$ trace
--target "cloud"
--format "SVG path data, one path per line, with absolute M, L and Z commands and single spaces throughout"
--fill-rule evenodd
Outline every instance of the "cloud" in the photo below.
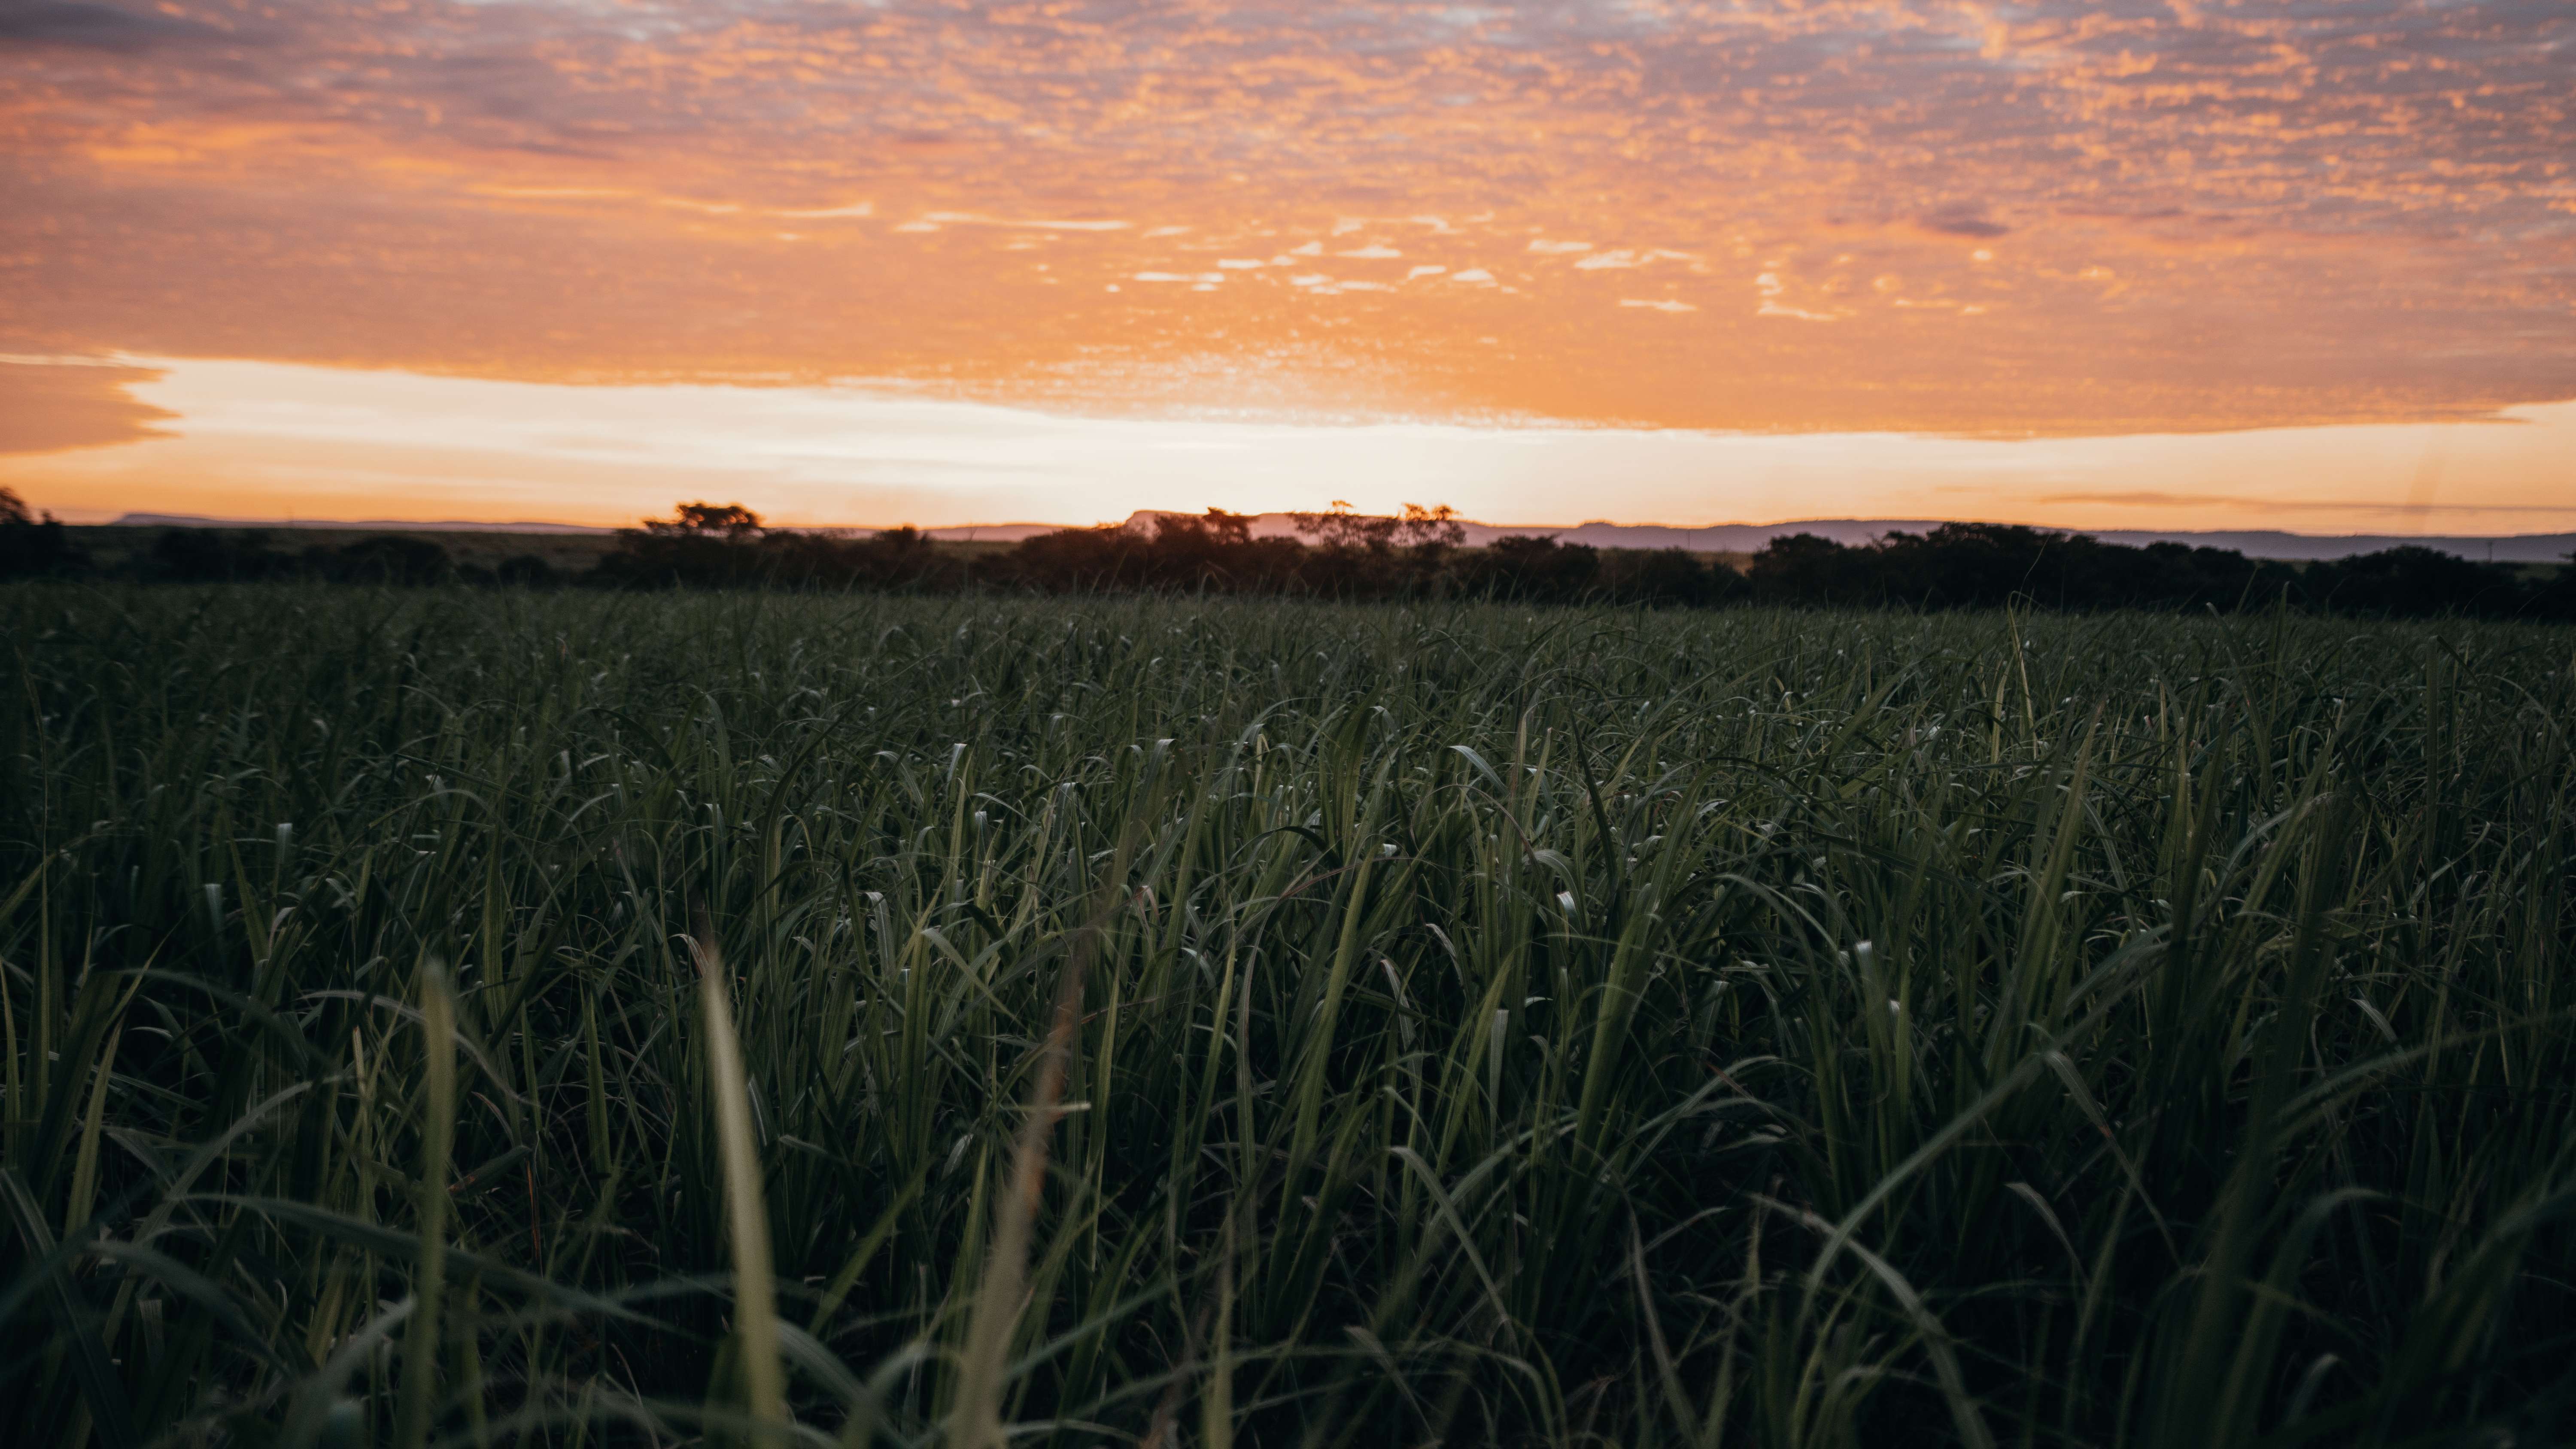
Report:
M 92 0 L 13 0 L 0 8 L 0 51 L 15 46 L 62 46 L 130 53 L 172 43 L 221 37 L 221 30 L 167 14 L 140 13 Z
M 2576 393 L 2576 108 L 2566 105 L 2567 8 L 2531 0 L 2477 0 L 2356 17 L 2345 0 L 2282 0 L 2177 13 L 2150 0 L 1998 8 L 1745 0 L 1715 12 L 1679 3 L 1289 6 L 1277 0 L 1007 7 L 976 0 L 657 0 L 650 5 L 419 0 L 1 0 L 3 345 L 310 360 L 533 378 L 711 377 L 755 370 L 1046 397 L 1078 376 L 1090 406 L 1264 405 L 1341 386 L 1309 377 L 1277 394 L 1268 358 L 1296 357 L 1328 376 L 1357 356 L 1389 360 L 1368 385 L 1456 415 L 1648 420 L 1666 426 L 2076 432 L 2463 416 Z M 1181 300 L 1126 279 L 1350 248 L 1357 259 L 1448 264 L 1459 281 L 1333 314 L 1335 356 L 1314 352 L 1316 315 L 1257 283 Z M 1687 326 L 1602 328 L 1600 274 L 1672 264 L 1705 312 Z
M 1985 216 L 1981 208 L 1946 208 L 1917 218 L 1916 225 L 1924 231 L 1937 235 L 1990 239 L 2008 234 L 2013 229 Z
M 926 214 L 919 220 L 935 225 L 954 225 L 992 227 L 1010 229 L 1082 232 L 1117 232 L 1133 229 L 1134 223 L 1124 220 L 1100 219 L 1040 219 L 996 217 L 967 212 L 940 211 Z
M 165 435 L 156 424 L 175 419 L 173 412 L 135 400 L 128 389 L 163 376 L 160 370 L 117 365 L 92 359 L 0 358 L 0 454 L 45 452 L 116 445 Z

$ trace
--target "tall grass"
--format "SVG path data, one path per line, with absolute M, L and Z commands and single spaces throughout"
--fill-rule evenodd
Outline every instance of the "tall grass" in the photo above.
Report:
M 2570 967 L 2576 631 L 2263 619 L 1644 613 L 1113 603 L 24 589 L 0 591 L 0 947 L 7 1131 L 0 1187 L 0 1439 L 33 1444 L 754 1443 L 2394 1444 L 2564 1437 L 2576 1408 L 2576 1027 Z

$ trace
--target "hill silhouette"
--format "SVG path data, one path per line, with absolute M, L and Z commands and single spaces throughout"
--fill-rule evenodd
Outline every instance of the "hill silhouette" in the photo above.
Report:
M 2278 530 L 2110 530 L 2088 531 L 2100 542 L 2136 547 L 2162 542 L 2233 550 L 2255 558 L 2303 562 L 2344 558 L 2402 547 L 2428 548 L 2474 561 L 2518 564 L 2559 563 L 2576 551 L 2576 532 L 2498 535 L 2310 534 Z M 1751 554 L 1777 539 L 1804 533 L 1855 546 L 1895 533 L 1926 533 L 1960 520 L 1839 518 L 1707 525 L 1623 524 L 1600 520 L 1571 524 L 1498 524 L 1462 519 L 1464 545 L 1477 547 L 1511 536 L 1549 537 L 1561 543 L 1620 549 L 1683 549 L 1694 552 Z M 110 526 L 155 527 L 605 534 L 614 530 L 596 526 L 538 521 L 265 520 L 128 512 Z M 934 527 L 920 530 L 930 540 L 1017 543 L 1029 538 L 1084 526 L 1062 522 L 1014 521 Z M 1268 512 L 1249 516 L 1252 538 L 1296 537 L 1295 513 Z M 1149 529 L 1157 518 L 1197 516 L 1139 509 L 1120 526 L 1132 530 Z M 873 525 L 826 526 L 805 530 L 829 536 L 853 536 L 878 531 Z
M 1466 546 L 1482 546 L 1506 536 L 1538 536 L 1597 548 L 1686 550 L 1713 553 L 1756 553 L 1777 539 L 1802 534 L 1821 537 L 1849 546 L 1869 543 L 1893 533 L 1926 534 L 1964 520 L 1845 518 L 1705 525 L 1625 524 L 1596 520 L 1571 525 L 1495 524 L 1461 519 Z M 2485 536 L 2427 536 L 2384 534 L 2316 535 L 2277 530 L 2110 530 L 2083 530 L 2099 542 L 2140 548 L 2158 542 L 2232 550 L 2257 558 L 2299 561 L 2338 559 L 2403 547 L 2424 547 L 2476 561 L 2502 563 L 2559 563 L 2576 551 L 2576 532 Z M 1013 541 L 1066 526 L 1043 524 L 1005 524 L 926 530 L 931 537 Z M 1275 512 L 1252 515 L 1251 533 L 1255 538 L 1296 536 L 1296 514 Z M 1141 530 L 1168 513 L 1139 509 L 1122 526 Z

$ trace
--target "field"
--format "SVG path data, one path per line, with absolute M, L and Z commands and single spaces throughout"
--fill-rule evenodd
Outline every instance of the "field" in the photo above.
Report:
M 0 1198 L 0 1441 L 31 1445 L 930 1444 L 2311 1445 L 2559 1442 L 2576 1429 L 2576 909 L 2576 629 L 2302 618 L 1611 610 L 370 590 L 25 586 L 0 591 L 0 913 L 7 1139 Z

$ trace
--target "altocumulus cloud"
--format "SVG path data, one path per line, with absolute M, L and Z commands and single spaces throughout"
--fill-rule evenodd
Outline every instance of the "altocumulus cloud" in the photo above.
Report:
M 0 253 L 14 259 L 0 349 L 282 358 L 538 378 L 868 377 L 979 395 L 1119 408 L 1318 407 L 1761 428 L 1887 427 L 1977 433 L 2233 427 L 2371 417 L 2460 417 L 2576 393 L 2576 10 L 2532 0 L 2426 6 L 2305 0 L 2189 8 L 2137 0 L 1971 9 L 1924 0 L 1487 6 L 1094 3 L 1046 10 L 974 0 L 667 0 L 651 6 L 327 0 L 255 13 L 231 0 L 24 0 L 0 9 L 0 82 L 12 100 Z M 1349 262 L 1328 286 L 1219 262 L 1326 254 Z M 1647 264 L 1674 308 L 1618 307 L 1617 274 Z M 1229 283 L 1111 287 L 1140 273 L 1196 278 L 1225 270 Z

